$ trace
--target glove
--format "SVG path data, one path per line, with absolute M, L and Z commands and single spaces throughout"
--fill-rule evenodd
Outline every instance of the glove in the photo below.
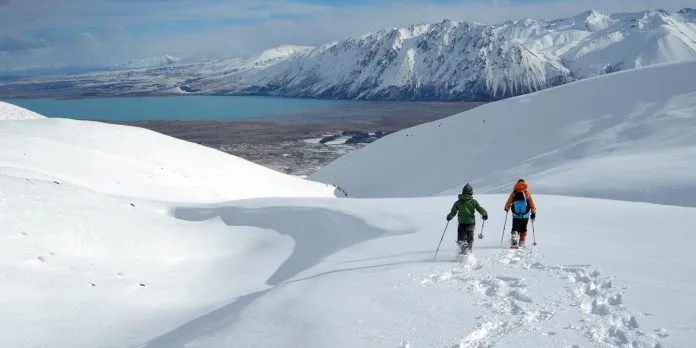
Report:
M 448 220 L 446 221 L 450 221 L 453 217 L 455 215 L 449 214 L 448 214 L 446 219 Z
M 531 220 L 534 221 L 536 216 L 536 214 L 537 213 L 533 212 L 531 214 Z
M 483 221 L 485 221 L 489 218 L 488 217 L 487 215 L 483 215 L 482 218 Z

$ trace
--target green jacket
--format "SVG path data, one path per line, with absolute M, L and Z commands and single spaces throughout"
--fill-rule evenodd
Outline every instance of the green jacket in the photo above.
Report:
M 457 201 L 453 205 L 450 214 L 448 214 L 448 218 L 452 218 L 458 211 L 458 217 L 459 223 L 464 224 L 475 224 L 475 211 L 478 211 L 486 220 L 488 215 L 485 209 L 481 207 L 479 203 L 470 195 L 464 194 L 460 194 Z

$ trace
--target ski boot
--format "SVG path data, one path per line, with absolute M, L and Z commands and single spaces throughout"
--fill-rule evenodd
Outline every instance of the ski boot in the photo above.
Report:
M 511 244 L 510 248 L 513 249 L 517 249 L 519 246 L 519 235 L 517 231 L 513 231 L 512 234 L 511 240 Z

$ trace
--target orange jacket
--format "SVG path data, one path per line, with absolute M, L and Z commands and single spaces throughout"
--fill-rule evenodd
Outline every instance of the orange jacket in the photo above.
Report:
M 536 213 L 536 207 L 533 198 L 531 194 L 528 190 L 528 185 L 526 181 L 520 179 L 514 186 L 513 190 L 505 204 L 505 211 L 509 210 L 512 204 L 515 192 L 524 192 L 527 198 L 531 213 Z

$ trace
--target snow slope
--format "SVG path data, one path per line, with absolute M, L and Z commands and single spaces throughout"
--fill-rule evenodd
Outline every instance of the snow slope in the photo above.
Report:
M 250 230 L 234 233 L 211 224 L 205 227 L 178 222 L 166 214 L 167 206 L 150 204 L 130 198 L 110 197 L 73 184 L 6 175 L 4 168 L 0 178 L 0 240 L 3 249 L 0 259 L 0 347 L 128 347 L 152 336 L 152 332 L 165 330 L 178 324 L 177 316 L 195 316 L 204 313 L 207 306 L 229 299 L 228 294 L 255 291 L 263 284 L 264 278 L 283 257 L 282 251 L 272 248 L 262 248 L 263 244 L 272 241 L 280 245 L 269 232 Z M 249 273 L 244 266 L 244 262 L 254 262 L 254 273 Z M 244 277 L 245 282 L 239 282 L 237 277 Z M 214 275 L 218 280 L 213 284 L 211 280 Z
M 391 134 L 364 148 L 346 155 L 316 172 L 310 178 L 340 186 L 352 197 L 415 196 L 458 193 L 463 182 L 470 181 L 479 192 L 508 192 L 518 177 L 529 178 L 533 192 L 540 193 L 595 197 L 695 206 L 696 178 L 692 174 L 696 160 L 696 79 L 696 61 L 687 62 L 647 67 L 584 80 L 531 94 L 488 104 L 447 118 Z
M 8 121 L 0 123 L 0 173 L 8 175 L 68 183 L 108 194 L 155 200 L 184 201 L 217 201 L 274 196 L 304 196 L 327 197 L 333 196 L 333 187 L 296 178 L 274 171 L 240 158 L 203 146 L 183 141 L 141 128 L 109 125 L 96 122 L 82 122 L 65 119 L 45 119 L 29 121 Z
M 0 101 L 0 121 L 7 120 L 22 120 L 35 119 L 46 118 L 41 115 L 26 109 L 7 103 Z
M 693 341 L 695 333 L 689 328 L 696 312 L 694 266 L 688 244 L 679 242 L 690 236 L 689 223 L 695 209 L 537 195 L 537 202 L 544 212 L 534 229 L 538 247 L 519 254 L 499 249 L 498 233 L 504 217 L 495 207 L 503 204 L 504 195 L 477 196 L 492 216 L 484 228 L 485 239 L 476 241 L 474 262 L 458 264 L 453 256 L 454 226 L 450 226 L 436 260 L 432 259 L 452 197 L 401 199 L 259 199 L 208 205 L 150 203 L 105 195 L 68 184 L 0 175 L 0 237 L 4 251 L 0 257 L 0 312 L 0 345 L 16 347 L 244 347 L 273 346 L 296 347 L 421 347 L 428 346 L 483 347 L 538 347 L 585 346 L 684 347 Z M 583 215 L 583 225 L 568 223 Z M 640 238 L 653 235 L 660 228 L 660 238 Z
M 689 234 L 682 219 L 695 212 L 693 208 L 662 207 L 646 204 L 544 196 L 537 197 L 545 217 L 536 224 L 537 248 L 517 253 L 499 249 L 499 231 L 505 217 L 495 208 L 504 202 L 504 195 L 478 196 L 482 204 L 491 211 L 491 219 L 486 223 L 484 240 L 476 240 L 475 257 L 459 265 L 453 255 L 454 226 L 450 226 L 436 260 L 432 259 L 452 198 L 374 199 L 344 199 L 318 202 L 313 200 L 270 202 L 249 201 L 225 206 L 182 208 L 176 212 L 180 218 L 197 221 L 220 217 L 229 226 L 254 225 L 291 235 L 296 241 L 295 252 L 267 282 L 273 286 L 240 298 L 163 334 L 143 347 L 221 347 L 226 346 L 347 347 L 672 347 L 688 346 L 695 335 L 687 323 L 693 321 L 696 302 L 688 296 L 695 284 L 688 278 L 696 271 L 687 246 L 673 243 Z M 343 244 L 339 251 L 332 248 L 337 244 L 312 239 L 338 227 L 342 241 L 362 240 L 356 245 Z M 635 236 L 650 236 L 665 220 L 670 222 L 659 239 L 648 242 Z M 318 218 L 298 222 L 285 214 L 297 209 Z M 330 222 L 331 214 L 360 218 Z M 567 223 L 583 215 L 585 225 Z M 670 249 L 670 258 L 663 257 L 665 248 Z M 368 223 L 370 227 L 360 226 L 359 220 Z M 664 219 L 652 218 L 656 212 Z

